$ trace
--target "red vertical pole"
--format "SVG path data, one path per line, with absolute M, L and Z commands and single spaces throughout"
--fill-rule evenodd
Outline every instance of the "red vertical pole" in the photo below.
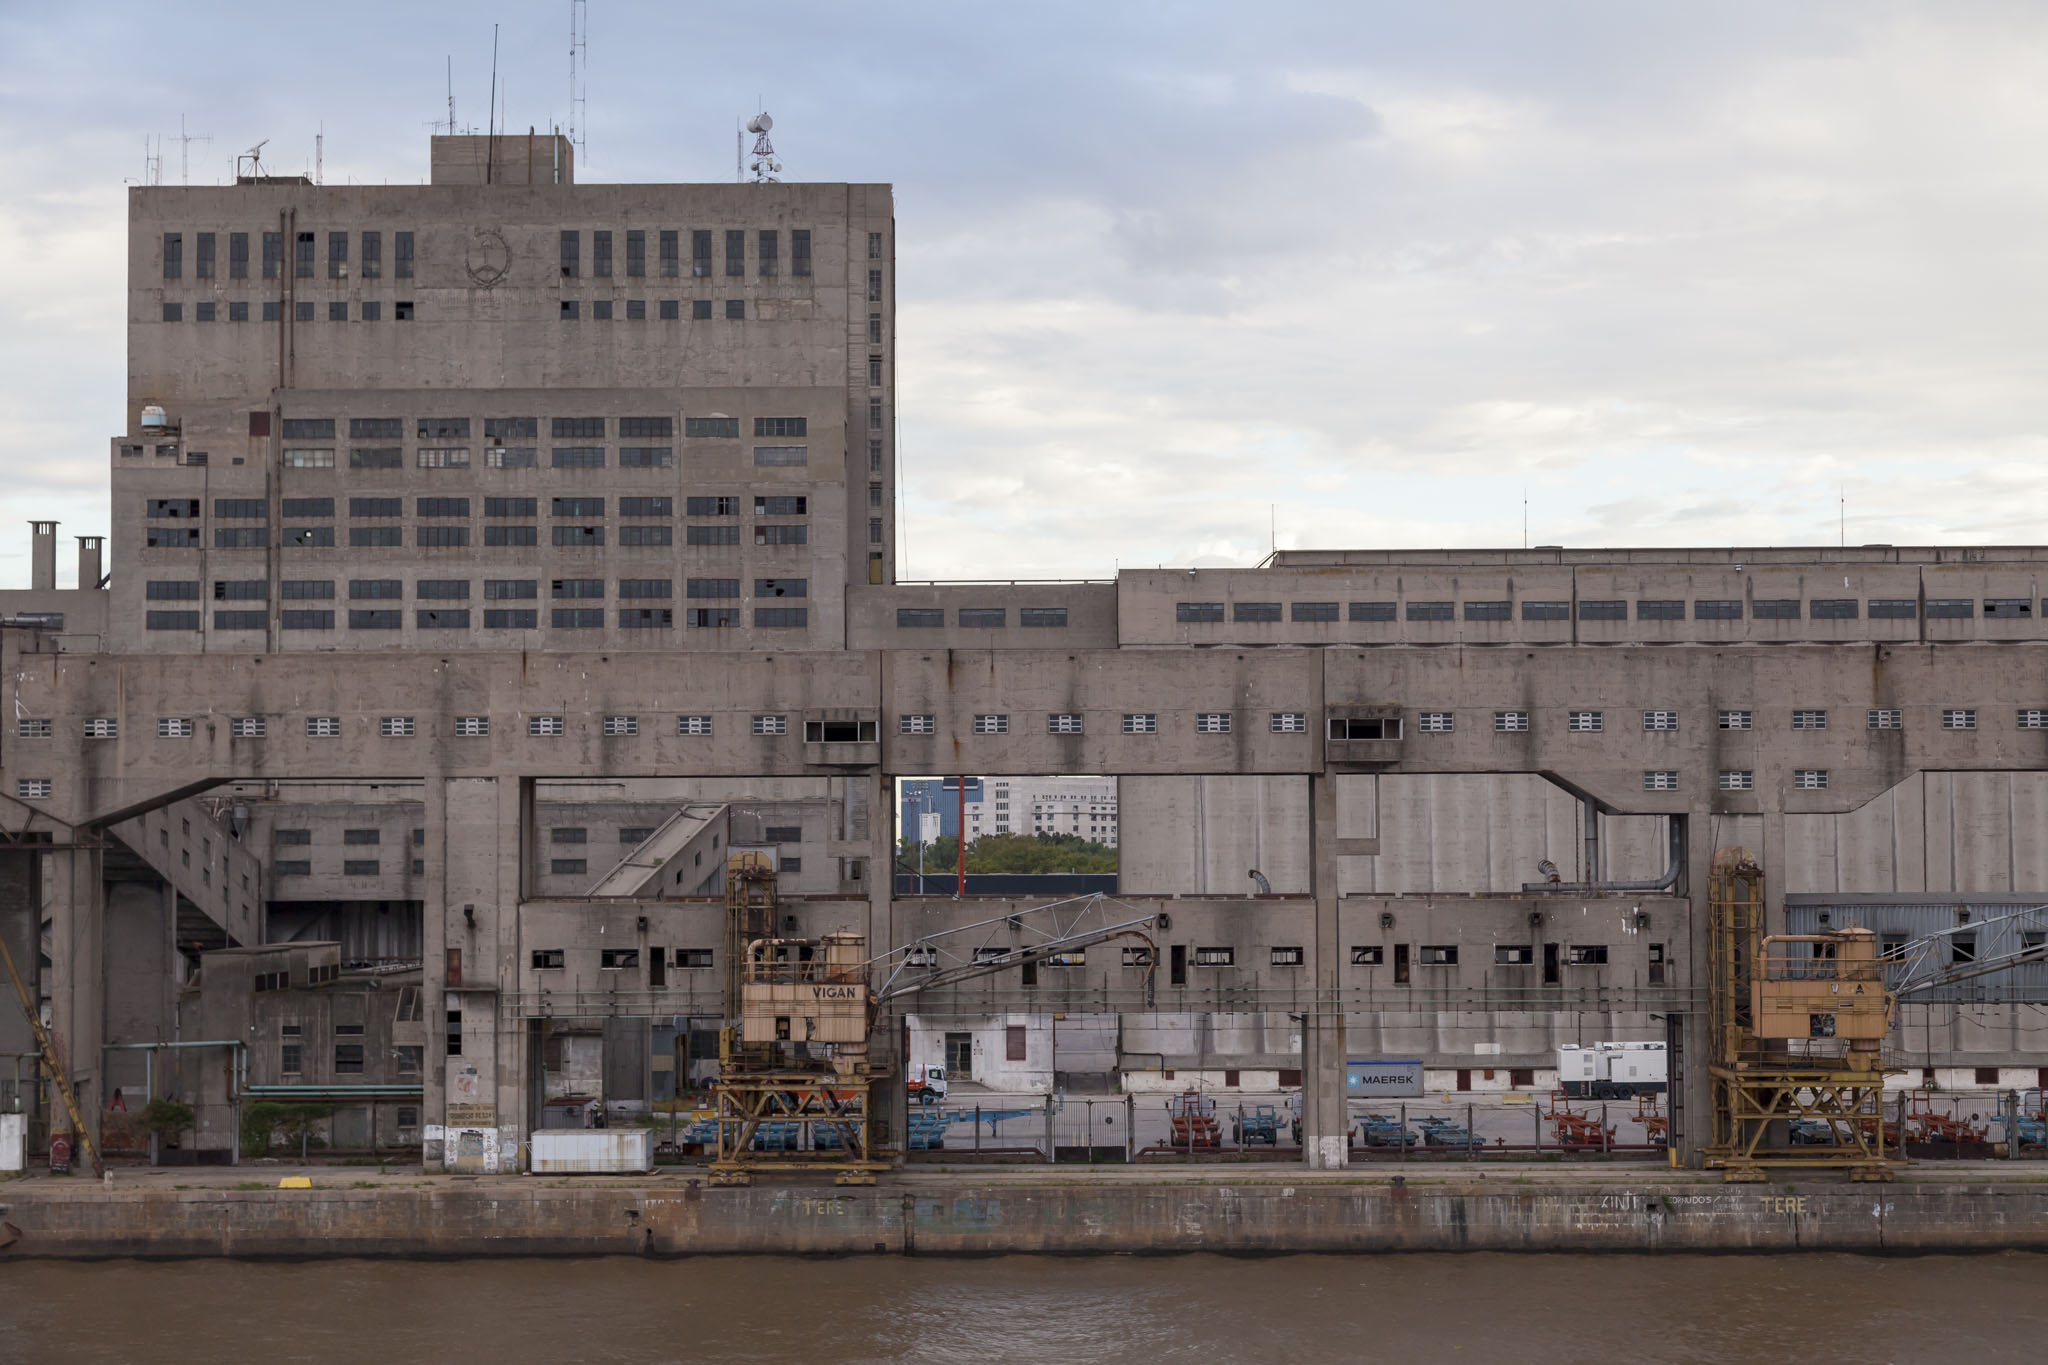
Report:
M 956 896 L 964 897 L 965 887 L 965 778 L 962 776 L 957 779 L 958 791 L 958 801 L 956 843 L 957 866 L 956 879 Z

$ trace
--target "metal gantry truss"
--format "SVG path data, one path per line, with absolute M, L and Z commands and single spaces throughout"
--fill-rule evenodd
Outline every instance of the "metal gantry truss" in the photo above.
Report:
M 1146 950 L 1147 981 L 1157 964 L 1157 945 L 1143 932 L 1153 925 L 1157 916 L 1101 892 L 1054 902 L 931 934 L 870 960 L 870 971 L 884 974 L 872 997 L 878 1003 L 930 989 L 938 989 L 1010 968 L 1037 963 L 1119 937 L 1132 937 Z

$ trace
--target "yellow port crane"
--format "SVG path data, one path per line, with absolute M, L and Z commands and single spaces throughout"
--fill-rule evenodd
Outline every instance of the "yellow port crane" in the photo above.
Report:
M 49 1076 L 62 1099 L 78 1142 L 96 1175 L 104 1177 L 105 1169 L 97 1144 L 85 1125 L 53 1038 L 45 1027 L 3 937 L 0 937 L 0 962 L 4 964 Z

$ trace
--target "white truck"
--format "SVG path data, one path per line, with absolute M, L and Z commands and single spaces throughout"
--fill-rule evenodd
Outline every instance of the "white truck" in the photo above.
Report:
M 1664 1093 L 1668 1087 L 1668 1052 L 1663 1041 L 1603 1041 L 1590 1046 L 1564 1044 L 1558 1050 L 1558 1073 L 1560 1088 L 1569 1096 L 1604 1099 L 1623 1098 L 1642 1093 Z
M 907 1089 L 913 1102 L 931 1104 L 943 1102 L 947 1096 L 946 1067 L 938 1065 L 911 1066 L 907 1082 Z

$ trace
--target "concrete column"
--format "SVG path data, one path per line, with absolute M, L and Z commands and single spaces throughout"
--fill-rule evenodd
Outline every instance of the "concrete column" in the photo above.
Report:
M 1714 840 L 1711 812 L 1703 806 L 1689 813 L 1686 840 L 1687 865 L 1684 881 L 1688 918 L 1683 985 L 1688 991 L 1692 1002 L 1680 1020 L 1677 1035 L 1681 1047 L 1682 1075 L 1673 1079 L 1682 1089 L 1680 1111 L 1669 1140 L 1685 1167 L 1700 1168 L 1702 1150 L 1713 1138 L 1710 1018 L 1707 999 L 1712 977 L 1709 902 Z
M 869 954 L 870 958 L 896 945 L 893 911 L 895 856 L 895 790 L 893 782 L 879 771 L 846 781 L 848 799 L 854 782 L 865 783 L 868 814 L 867 866 Z M 906 1076 L 909 1059 L 902 1050 L 902 1015 L 893 1009 L 878 1012 L 875 1034 L 870 1039 L 871 1058 L 878 1064 L 891 1063 L 890 1074 L 880 1083 L 875 1097 L 883 1123 L 899 1151 L 907 1153 L 908 1106 Z
M 40 857 L 34 853 L 0 852 L 0 934 L 33 1002 L 39 997 Z M 18 1077 L 21 1108 L 33 1118 L 37 1108 L 36 1065 L 32 1060 L 36 1047 L 29 1024 L 19 1008 L 10 983 L 0 983 L 0 1112 L 10 1112 L 6 1088 L 15 1086 Z
M 85 1123 L 94 1124 L 103 1106 L 101 1052 L 104 1035 L 104 890 L 101 853 L 96 849 L 70 849 L 47 855 L 52 930 L 49 986 L 52 1034 L 76 1094 Z M 59 1108 L 52 1115 L 52 1123 L 69 1127 Z
M 423 918 L 423 1008 L 428 1064 L 423 1069 L 423 1123 L 431 1129 L 483 1128 L 496 1143 L 487 1160 L 492 1168 L 527 1137 L 524 1030 L 502 1005 L 504 995 L 517 990 L 518 914 L 524 879 L 520 874 L 531 829 L 531 781 L 515 777 L 453 779 L 429 776 L 425 781 L 426 891 Z M 453 1159 L 453 1137 L 445 1134 L 440 1145 L 429 1140 L 423 1161 L 431 1169 Z M 448 1056 L 449 1013 L 460 1012 L 461 1054 Z
M 1336 793 L 1331 779 L 1324 774 L 1310 775 L 1310 871 L 1315 903 L 1314 954 L 1311 997 L 1302 1003 L 1302 1143 L 1304 1162 L 1312 1169 L 1341 1169 L 1348 1164 L 1348 1112 L 1345 1098 L 1346 1024 L 1340 994 L 1341 952 L 1338 909 Z

